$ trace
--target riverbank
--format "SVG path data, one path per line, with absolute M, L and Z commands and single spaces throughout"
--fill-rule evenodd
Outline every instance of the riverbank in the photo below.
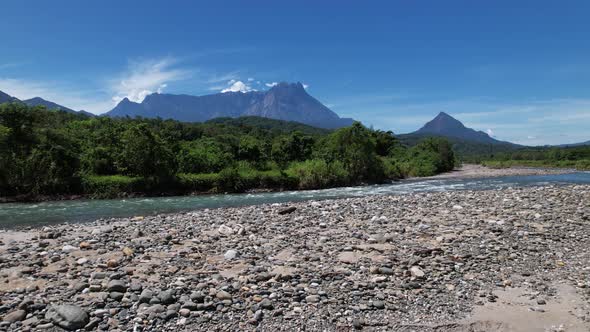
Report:
M 105 330 L 183 331 L 204 330 L 291 330 L 304 327 L 308 330 L 363 329 L 385 331 L 544 331 L 549 330 L 588 331 L 590 318 L 588 272 L 590 237 L 590 185 L 475 191 L 463 191 L 367 197 L 203 210 L 188 213 L 102 220 L 85 224 L 60 225 L 27 231 L 0 231 L 0 312 L 3 330 L 46 328 L 57 325 Z
M 219 192 L 213 189 L 216 178 L 211 176 L 209 185 L 201 185 L 202 189 L 198 190 L 199 185 L 183 185 L 190 189 L 180 190 L 172 190 L 168 192 L 145 192 L 137 191 L 138 185 L 129 185 L 128 189 L 119 188 L 113 191 L 110 185 L 103 184 L 103 188 L 96 191 L 102 194 L 51 195 L 45 195 L 10 197 L 0 197 L 0 203 L 33 203 L 57 201 L 66 201 L 88 199 L 122 199 L 150 197 L 193 196 L 198 196 L 228 193 L 237 193 L 230 190 Z M 455 170 L 428 177 L 412 177 L 405 179 L 400 179 L 395 181 L 413 180 L 446 179 L 465 179 L 494 177 L 563 174 L 574 173 L 576 169 L 560 168 L 508 167 L 496 168 L 473 164 L 465 164 Z M 244 193 L 278 192 L 298 190 L 293 181 L 288 181 L 277 174 L 272 181 L 268 174 L 266 178 L 260 176 L 251 178 L 243 183 L 248 183 Z M 327 186 L 325 189 L 344 187 L 345 185 Z M 105 177 L 97 182 L 108 182 Z M 144 181 L 139 178 L 133 181 Z M 300 190 L 311 190 L 311 189 L 298 189 Z M 206 190 L 202 188 L 210 188 Z
M 590 159 L 577 159 L 575 160 L 499 160 L 483 161 L 482 164 L 488 167 L 495 168 L 523 167 L 548 168 L 569 168 L 574 169 L 580 171 L 590 171 Z
M 490 178 L 495 177 L 518 176 L 549 175 L 566 174 L 575 172 L 578 170 L 571 168 L 553 168 L 531 167 L 520 167 L 516 166 L 510 167 L 497 168 L 474 164 L 465 164 L 453 171 L 444 173 L 429 177 L 423 178 L 421 179 L 451 179 Z

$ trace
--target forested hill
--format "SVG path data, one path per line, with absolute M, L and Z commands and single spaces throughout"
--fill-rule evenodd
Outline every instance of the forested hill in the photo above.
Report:
M 20 103 L 0 104 L 0 196 L 24 199 L 38 199 L 43 195 L 84 195 L 88 197 L 118 197 L 132 195 L 184 194 L 194 192 L 241 192 L 252 188 L 287 189 L 309 189 L 383 182 L 408 176 L 426 176 L 454 169 L 455 156 L 450 145 L 445 139 L 428 139 L 410 148 L 406 148 L 389 132 L 371 130 L 358 123 L 330 132 L 295 123 L 248 118 L 229 121 L 222 119 L 206 123 L 185 123 L 172 120 L 129 118 L 89 117 L 82 114 L 46 110 L 42 107 L 30 107 Z
M 463 161 L 473 161 L 482 160 L 498 153 L 504 152 L 515 151 L 523 147 L 515 144 L 502 142 L 494 144 L 481 142 L 454 137 L 445 136 L 433 134 L 428 134 L 413 133 L 409 134 L 403 134 L 397 136 L 401 143 L 409 146 L 413 146 L 417 144 L 421 141 L 429 137 L 437 137 L 446 139 L 451 143 L 458 158 Z

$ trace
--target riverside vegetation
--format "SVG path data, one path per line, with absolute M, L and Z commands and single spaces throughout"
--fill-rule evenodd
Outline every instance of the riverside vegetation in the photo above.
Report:
M 451 170 L 455 167 L 455 155 L 449 142 L 440 138 L 428 138 L 410 148 L 403 145 L 389 132 L 369 129 L 358 123 L 333 131 L 316 128 L 296 123 L 260 118 L 218 119 L 204 123 L 184 123 L 172 120 L 129 118 L 90 117 L 86 115 L 47 110 L 41 107 L 31 107 L 18 103 L 0 104 L 0 196 L 26 200 L 36 200 L 45 196 L 78 195 L 94 198 L 120 197 L 132 194 L 184 194 L 194 192 L 243 192 L 250 189 L 311 189 L 382 182 L 412 176 L 428 176 Z
M 537 167 L 543 167 L 570 168 L 580 170 L 590 170 L 590 146 L 573 146 L 575 147 L 529 148 L 512 151 L 499 153 L 488 160 L 483 161 L 481 165 L 494 168 L 501 168 L 514 166 Z

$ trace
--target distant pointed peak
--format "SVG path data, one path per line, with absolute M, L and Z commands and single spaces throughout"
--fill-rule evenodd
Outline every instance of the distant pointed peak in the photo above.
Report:
M 135 102 L 132 102 L 128 97 L 124 97 L 118 104 L 135 104 Z
M 435 117 L 438 118 L 451 118 L 455 119 L 452 116 L 447 113 L 443 111 L 442 111 Z

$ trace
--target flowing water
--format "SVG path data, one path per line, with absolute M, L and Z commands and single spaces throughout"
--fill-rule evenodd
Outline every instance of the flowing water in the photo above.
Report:
M 403 194 L 418 192 L 428 192 L 458 190 L 478 190 L 541 185 L 590 184 L 590 172 L 579 172 L 568 174 L 528 176 L 516 176 L 489 178 L 410 180 L 390 184 L 303 191 L 292 191 L 265 193 L 165 197 L 138 198 L 103 200 L 87 200 L 53 201 L 38 203 L 12 203 L 0 204 L 0 228 L 10 228 L 18 226 L 34 226 L 65 222 L 80 222 L 112 217 L 125 217 L 187 211 L 207 208 L 228 207 L 261 204 L 362 196 L 370 195 Z

